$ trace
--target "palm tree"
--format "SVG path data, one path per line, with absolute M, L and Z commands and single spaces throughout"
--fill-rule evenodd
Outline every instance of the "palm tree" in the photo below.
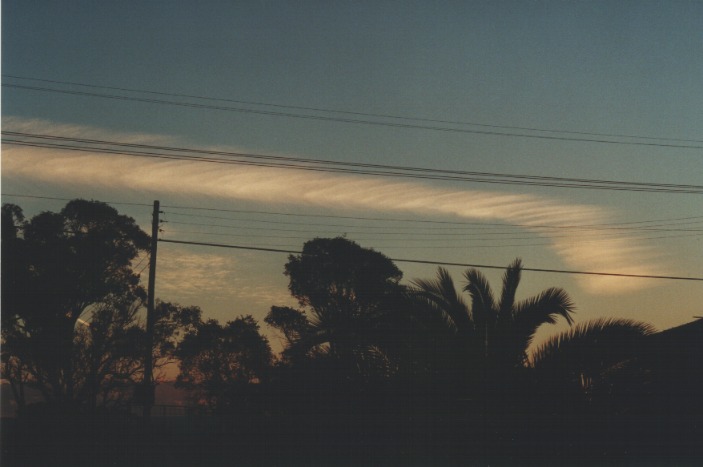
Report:
M 535 349 L 530 356 L 529 366 L 533 369 L 540 384 L 589 395 L 631 370 L 636 368 L 635 364 L 645 342 L 645 338 L 656 331 L 650 324 L 631 320 L 602 318 L 582 323 L 565 332 L 552 337 Z
M 413 346 L 423 348 L 416 357 L 425 361 L 412 363 L 435 378 L 448 379 L 454 384 L 464 386 L 471 381 L 471 375 L 467 368 L 477 368 L 484 352 L 469 305 L 456 287 L 450 273 L 444 268 L 438 267 L 436 279 L 416 279 L 411 282 L 410 293 L 418 304 L 413 314 L 425 331 L 424 338 L 417 339 Z
M 563 289 L 552 287 L 535 296 L 520 302 L 515 301 L 516 291 L 521 278 L 522 262 L 517 258 L 508 268 L 503 277 L 503 286 L 500 300 L 497 304 L 488 282 L 479 270 L 473 269 L 464 272 L 468 283 L 464 288 L 472 297 L 472 313 L 477 327 L 484 342 L 486 360 L 504 367 L 523 367 L 527 360 L 527 349 L 531 343 L 538 328 L 544 324 L 555 324 L 559 317 L 563 317 L 569 325 L 573 324 L 572 314 L 574 310 L 573 302 Z
M 526 393 L 530 403 L 527 407 L 529 424 L 523 431 L 533 448 L 542 453 L 551 452 L 557 446 L 571 446 L 577 448 L 584 456 L 602 452 L 611 458 L 625 453 L 632 454 L 633 433 L 637 433 L 637 444 L 641 441 L 640 434 L 657 432 L 659 408 L 670 407 L 670 401 L 658 405 L 657 390 L 653 388 L 651 370 L 646 360 L 649 337 L 654 331 L 651 325 L 637 321 L 621 319 L 598 319 L 579 324 L 564 332 L 552 337 L 532 351 L 529 360 L 531 387 Z M 574 446 L 574 439 L 582 440 L 579 445 Z
M 517 258 L 507 269 L 503 277 L 503 284 L 500 299 L 496 300 L 489 283 L 483 274 L 474 268 L 464 272 L 467 282 L 462 291 L 468 292 L 471 299 L 470 307 L 457 290 L 447 269 L 438 268 L 436 280 L 416 280 L 412 283 L 417 298 L 423 303 L 430 314 L 443 321 L 449 334 L 455 337 L 459 351 L 465 355 L 470 353 L 482 363 L 483 371 L 490 370 L 506 372 L 525 367 L 527 360 L 527 350 L 538 328 L 543 324 L 553 324 L 562 316 L 571 326 L 574 306 L 566 291 L 559 288 L 550 288 L 539 294 L 524 301 L 516 302 L 516 291 L 521 278 L 522 262 Z

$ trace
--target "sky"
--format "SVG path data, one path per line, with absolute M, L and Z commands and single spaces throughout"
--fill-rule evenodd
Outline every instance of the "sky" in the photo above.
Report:
M 334 2 L 37 1 L 2 1 L 2 130 L 6 132 L 327 161 L 529 176 L 696 186 L 697 193 L 643 192 L 438 180 L 144 157 L 2 144 L 2 202 L 18 203 L 29 217 L 44 210 L 59 211 L 67 199 L 79 197 L 110 202 L 149 231 L 152 200 L 164 205 L 161 238 L 298 251 L 311 238 L 343 235 L 392 258 L 503 266 L 520 256 L 528 268 L 703 278 L 703 161 L 703 5 L 699 2 L 548 2 Z M 156 297 L 202 308 L 206 316 L 226 321 L 247 313 L 261 321 L 272 305 L 294 305 L 283 272 L 287 254 L 167 243 L 158 244 Z M 577 303 L 576 322 L 601 317 L 640 318 L 663 330 L 702 315 L 703 282 L 525 272 L 517 298 L 525 298 L 551 286 L 563 287 Z M 398 262 L 406 281 L 434 276 L 436 265 Z M 499 290 L 501 270 L 485 269 L 485 274 Z M 449 267 L 459 287 L 466 267 Z

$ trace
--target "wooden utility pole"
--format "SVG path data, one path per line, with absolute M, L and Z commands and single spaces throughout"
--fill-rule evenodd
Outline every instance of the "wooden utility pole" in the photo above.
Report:
M 155 400 L 153 377 L 153 353 L 154 331 L 155 280 L 158 237 L 160 221 L 159 219 L 160 209 L 160 204 L 158 200 L 155 200 L 153 205 L 152 226 L 149 271 L 146 329 L 146 350 L 144 363 L 143 398 L 143 415 L 146 421 L 150 418 L 151 410 Z

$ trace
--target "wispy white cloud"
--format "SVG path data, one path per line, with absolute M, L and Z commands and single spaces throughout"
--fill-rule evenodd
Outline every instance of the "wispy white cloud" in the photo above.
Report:
M 194 297 L 206 297 L 214 301 L 230 300 L 234 297 L 249 303 L 260 304 L 267 307 L 273 303 L 290 302 L 290 297 L 286 290 L 278 288 L 265 284 L 250 283 L 251 274 L 247 271 L 247 267 L 242 267 L 239 257 L 231 255 L 221 255 L 210 253 L 193 253 L 182 247 L 174 245 L 169 245 L 168 250 L 160 254 L 167 259 L 159 262 L 158 269 L 157 294 L 167 299 L 174 296 L 184 300 Z
M 17 132 L 41 134 L 47 134 L 66 137 L 77 138 L 93 139 L 97 140 L 109 138 L 116 140 L 140 144 L 153 144 L 166 143 L 174 139 L 161 135 L 148 134 L 144 133 L 124 133 L 113 131 L 108 131 L 99 128 L 82 125 L 52 122 L 40 119 L 29 119 L 11 116 L 3 116 L 2 119 L 3 130 Z
M 540 233 L 539 225 L 567 226 L 577 224 L 599 224 L 613 221 L 616 213 L 599 206 L 568 203 L 562 199 L 521 194 L 438 188 L 418 182 L 398 181 L 369 177 L 336 175 L 268 168 L 143 159 L 126 156 L 63 152 L 33 148 L 9 147 L 3 150 L 3 170 L 6 176 L 26 177 L 50 183 L 97 186 L 182 194 L 191 193 L 225 198 L 274 203 L 292 203 L 301 205 L 423 214 L 446 214 L 460 218 L 499 221 L 525 225 L 527 229 Z M 643 274 L 666 274 L 666 269 L 656 251 L 639 239 L 625 235 L 616 237 L 594 238 L 590 232 L 571 231 L 567 237 L 562 230 L 558 236 L 542 235 L 551 241 L 551 247 L 560 257 L 566 267 L 582 270 Z M 163 142 L 168 138 L 148 135 L 116 135 L 89 128 L 51 124 L 47 122 L 4 119 L 4 128 L 21 131 L 145 142 Z M 649 282 L 613 277 L 584 276 L 578 279 L 583 287 L 591 293 L 603 294 L 624 292 L 652 286 Z M 206 255 L 181 258 L 181 271 L 187 270 L 192 287 L 211 287 L 224 277 L 212 275 L 212 267 L 205 267 L 204 262 L 223 261 Z M 171 281 L 180 288 L 189 286 L 178 270 L 173 269 Z
M 222 298 L 228 294 L 233 285 L 236 268 L 236 260 L 230 256 L 226 257 L 214 254 L 202 253 L 197 254 L 188 252 L 180 248 L 176 254 L 168 254 L 168 261 L 160 261 L 158 268 L 158 283 L 159 295 L 167 296 L 176 292 L 179 296 L 200 295 L 205 295 L 215 298 Z

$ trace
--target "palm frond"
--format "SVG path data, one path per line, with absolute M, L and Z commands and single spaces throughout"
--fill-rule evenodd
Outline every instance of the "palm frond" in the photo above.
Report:
M 461 328 L 471 327 L 471 323 L 468 306 L 456 288 L 450 274 L 446 269 L 439 267 L 437 271 L 437 279 L 431 280 L 417 279 L 411 282 L 413 288 L 412 291 L 416 297 L 424 301 L 431 307 L 433 311 L 441 315 L 446 324 L 451 328 L 457 331 Z
M 533 351 L 529 363 L 532 368 L 570 369 L 584 373 L 595 373 L 617 364 L 635 356 L 644 337 L 654 333 L 656 328 L 647 323 L 624 319 L 602 318 L 579 324 L 569 330 L 552 337 Z
M 569 325 L 573 325 L 573 314 L 575 307 L 567 292 L 560 288 L 549 288 L 538 295 L 530 298 L 517 304 L 514 311 L 514 320 L 512 328 L 513 339 L 515 339 L 515 344 L 524 350 L 530 345 L 538 328 L 544 324 L 556 324 L 558 317 L 563 317 Z
M 516 258 L 509 266 L 505 272 L 503 278 L 503 284 L 499 308 L 499 318 L 506 320 L 512 316 L 515 299 L 516 291 L 521 280 L 522 262 L 521 258 Z
M 456 303 L 465 305 L 463 298 L 457 291 L 455 287 L 454 282 L 448 270 L 439 266 L 437 273 L 437 278 L 433 280 L 417 279 L 411 282 L 412 285 L 419 289 L 433 294 L 446 300 L 451 303 Z
M 479 271 L 475 269 L 470 269 L 463 272 L 467 282 L 464 288 L 470 295 L 472 299 L 471 315 L 476 325 L 484 325 L 486 322 L 491 324 L 495 321 L 496 315 L 496 308 L 495 301 L 492 290 L 488 281 L 484 275 Z
M 547 323 L 554 324 L 559 316 L 563 317 L 567 321 L 569 325 L 573 324 L 573 319 L 572 314 L 575 310 L 575 306 L 568 294 L 564 289 L 552 287 L 535 296 L 518 303 L 515 307 L 515 321 L 525 325 L 530 325 L 534 324 L 539 325 Z
M 442 326 L 453 333 L 459 332 L 459 328 L 454 320 L 450 311 L 442 303 L 437 301 L 436 297 L 429 295 L 425 292 L 421 291 L 416 291 L 414 295 L 416 305 L 415 309 L 416 316 L 420 317 L 422 322 L 433 323 L 442 323 Z
M 300 336 L 295 340 L 289 343 L 288 347 L 284 351 L 285 356 L 293 360 L 298 360 L 304 358 L 310 352 L 324 344 L 329 343 L 332 338 L 331 334 L 327 329 L 311 328 L 308 332 Z

